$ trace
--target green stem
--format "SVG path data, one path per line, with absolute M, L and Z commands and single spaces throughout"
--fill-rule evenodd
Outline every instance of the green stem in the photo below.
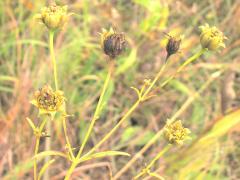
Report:
M 170 149 L 171 145 L 166 145 L 168 146 L 165 146 L 163 150 L 158 153 L 155 157 L 146 167 L 147 168 L 145 168 L 133 178 L 135 180 L 144 175 L 147 174 L 148 170 L 150 173 L 150 169 L 160 157 Z
M 55 56 L 54 47 L 54 31 L 49 31 L 49 45 L 50 55 L 53 67 L 53 74 L 54 78 L 55 90 L 58 90 L 58 86 L 57 69 L 56 60 Z M 47 151 L 51 149 L 51 141 L 50 139 L 46 139 L 45 146 L 45 150 Z M 51 121 L 50 119 L 47 123 L 47 130 L 51 138 L 52 131 L 51 133 Z M 48 168 L 45 172 L 44 177 L 44 179 L 48 180 L 49 178 L 49 173 Z M 45 157 L 45 163 L 47 163 L 50 159 L 50 157 Z
M 35 145 L 34 156 L 38 155 L 37 154 L 39 149 L 40 137 L 36 137 L 36 143 Z M 37 180 L 37 160 L 38 159 L 34 158 L 34 180 Z
M 53 65 L 54 77 L 55 89 L 58 90 L 58 83 L 57 72 L 57 68 L 55 55 L 53 42 L 54 40 L 54 31 L 50 31 L 49 34 L 49 46 L 51 58 L 52 64 Z
M 167 79 L 161 84 L 161 88 L 168 84 L 174 77 L 175 79 L 175 76 L 183 70 L 187 65 L 191 63 L 197 59 L 205 52 L 206 52 L 206 49 L 202 49 L 195 54 L 186 60 L 177 70 L 174 74 Z
M 170 143 L 169 145 L 165 146 L 163 150 L 159 152 L 155 158 L 148 164 L 150 165 L 147 165 L 147 169 L 150 169 L 160 157 L 164 154 L 170 149 L 171 145 Z
M 70 157 L 72 158 L 75 156 L 73 154 L 71 145 L 67 134 L 66 118 L 67 117 L 63 117 L 63 121 L 62 121 L 64 133 L 67 145 L 69 149 Z
M 149 175 L 150 176 L 155 178 L 159 180 L 164 180 L 164 178 L 159 175 L 155 173 L 150 172 Z
M 40 141 L 40 136 L 42 134 L 42 131 L 46 123 L 47 119 L 45 118 L 40 125 L 39 130 L 39 134 L 41 134 L 36 136 L 36 142 L 35 146 L 34 155 L 35 156 L 38 154 Z M 38 159 L 34 158 L 34 180 L 37 180 L 37 160 Z
M 108 86 L 113 72 L 114 64 L 114 60 L 111 60 L 109 67 L 108 73 L 106 78 L 104 84 L 99 100 L 93 117 L 92 119 L 86 135 L 81 146 L 76 158 L 77 159 L 79 159 L 88 140 L 93 128 L 96 121 L 99 117 L 101 108 L 102 108 L 103 102 L 104 97 Z
M 97 148 L 101 146 L 105 141 L 111 137 L 111 136 L 120 126 L 132 113 L 137 108 L 140 103 L 139 99 L 128 111 L 124 116 L 117 124 L 117 125 L 113 127 L 113 128 L 109 133 L 105 135 L 101 141 L 99 142 L 86 154 L 83 156 L 87 156 L 91 154 L 96 150 L 97 150 Z
M 143 99 L 147 96 L 152 89 L 153 87 L 160 78 L 165 69 L 167 65 L 167 61 L 161 68 L 157 75 L 156 75 L 154 79 L 148 88 L 143 95 L 142 98 Z
M 69 180 L 74 170 L 78 164 L 77 160 L 76 162 L 75 160 L 71 165 L 67 172 L 66 176 L 65 176 L 64 180 Z
M 66 177 L 64 178 L 67 180 L 69 179 L 71 175 L 78 163 L 77 162 L 81 155 L 88 140 L 95 124 L 95 123 L 99 117 L 99 116 L 101 112 L 102 107 L 105 94 L 106 94 L 107 88 L 109 85 L 110 80 L 112 76 L 114 67 L 114 60 L 112 59 L 111 58 L 110 63 L 107 76 L 104 83 L 98 103 L 92 119 L 89 127 L 87 132 L 85 136 L 82 144 L 75 159 L 77 163 L 73 162 L 70 168 L 67 173 Z

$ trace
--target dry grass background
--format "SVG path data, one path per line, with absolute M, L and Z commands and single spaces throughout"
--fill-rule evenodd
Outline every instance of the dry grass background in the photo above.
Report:
M 175 114 L 189 98 L 211 78 L 211 74 L 217 70 L 225 70 L 222 74 L 207 86 L 205 90 L 181 113 L 180 118 L 188 128 L 192 130 L 193 140 L 189 142 L 182 148 L 174 148 L 161 159 L 156 171 L 167 179 L 240 179 L 240 147 L 239 140 L 240 134 L 239 91 L 240 43 L 240 3 L 236 0 L 184 0 L 180 1 L 166 0 L 120 0 L 84 0 L 63 0 L 56 3 L 63 4 L 68 4 L 70 11 L 75 13 L 64 30 L 58 33 L 55 42 L 56 57 L 59 71 L 60 87 L 65 93 L 67 100 L 69 114 L 75 115 L 67 121 L 69 135 L 73 146 L 77 148 L 80 144 L 93 113 L 106 72 L 106 57 L 102 52 L 99 46 L 99 36 L 100 28 L 113 26 L 119 31 L 125 32 L 129 42 L 128 50 L 123 56 L 119 58 L 114 81 L 109 89 L 104 114 L 94 128 L 94 132 L 86 147 L 90 148 L 104 136 L 127 110 L 137 97 L 130 88 L 132 86 L 139 87 L 144 79 L 152 78 L 161 66 L 166 55 L 164 47 L 166 40 L 164 32 L 170 32 L 175 35 L 185 34 L 181 48 L 181 52 L 171 58 L 171 66 L 164 75 L 163 79 L 171 75 L 181 62 L 200 48 L 198 26 L 207 22 L 220 28 L 228 38 L 225 49 L 217 53 L 209 53 L 191 65 L 164 89 L 156 90 L 158 96 L 144 103 L 99 150 L 105 150 L 109 149 L 125 151 L 134 156 L 141 148 L 164 124 L 166 120 Z M 48 34 L 46 28 L 34 20 L 33 16 L 52 1 L 33 0 L 1 0 L 0 5 L 0 137 L 0 179 L 32 179 L 32 157 L 34 149 L 34 138 L 33 133 L 27 122 L 26 116 L 38 122 L 36 109 L 29 103 L 34 91 L 46 83 L 52 84 L 52 70 L 47 45 Z M 74 175 L 75 179 L 109 179 L 109 171 L 116 173 L 128 162 L 129 158 L 125 157 L 114 157 L 100 160 L 90 161 L 78 167 Z M 167 143 L 161 137 L 121 178 L 130 179 L 147 162 Z M 55 120 L 51 139 L 52 149 L 64 151 L 65 143 L 60 121 Z M 59 158 L 50 168 L 51 179 L 62 179 L 69 164 Z M 204 138 L 213 132 L 218 122 L 223 122 L 217 130 L 224 129 L 213 142 Z M 41 142 L 41 149 L 44 149 L 44 138 Z M 193 159 L 202 159 L 201 163 Z

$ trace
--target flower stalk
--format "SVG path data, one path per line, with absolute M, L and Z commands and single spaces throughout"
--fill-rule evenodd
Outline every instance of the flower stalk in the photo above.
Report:
M 49 47 L 51 59 L 53 67 L 53 71 L 54 79 L 55 89 L 58 90 L 58 81 L 57 68 L 55 55 L 54 48 L 54 36 L 55 32 L 52 30 L 50 30 L 49 33 Z
M 114 67 L 114 60 L 110 60 L 110 63 L 107 76 L 105 80 L 103 88 L 101 92 L 101 93 L 96 109 L 93 117 L 91 121 L 91 123 L 89 127 L 86 135 L 81 146 L 77 156 L 76 158 L 78 159 L 80 157 L 87 142 L 91 133 L 97 119 L 99 119 L 99 118 L 103 104 L 103 99 L 105 95 L 106 94 L 107 88 L 109 85 L 110 80 L 112 76 Z
M 46 123 L 47 119 L 46 117 L 41 123 L 39 127 L 33 128 L 35 136 L 36 136 L 36 141 L 35 146 L 34 155 L 37 155 L 39 150 L 40 138 L 42 137 L 43 133 L 43 129 Z M 38 159 L 34 158 L 34 180 L 37 180 L 37 160 Z
M 84 138 L 81 146 L 76 157 L 71 165 L 70 169 L 69 169 L 65 178 L 67 180 L 69 179 L 73 171 L 77 165 L 81 156 L 85 146 L 90 136 L 96 121 L 98 120 L 101 113 L 101 110 L 104 103 L 103 100 L 108 88 L 110 80 L 113 74 L 114 70 L 114 66 L 115 64 L 114 59 L 110 59 L 110 65 L 109 63 L 108 73 L 105 80 L 101 93 L 98 103 L 89 127 L 87 132 Z
M 53 30 L 49 30 L 49 47 L 51 59 L 53 67 L 53 72 L 55 88 L 56 92 L 58 90 L 58 86 L 57 69 L 56 60 L 55 56 L 54 47 L 54 32 Z M 55 115 L 53 115 L 49 121 L 47 123 L 47 130 L 51 138 L 52 131 L 51 130 L 51 120 L 53 120 Z M 47 139 L 45 143 L 45 151 L 49 151 L 51 148 L 51 140 L 49 139 Z M 44 179 L 48 180 L 49 178 L 49 172 L 47 168 L 44 175 Z M 46 164 L 50 159 L 50 158 L 48 155 L 44 160 Z
M 140 178 L 142 176 L 147 174 L 151 174 L 151 170 L 150 170 L 151 168 L 159 158 L 169 150 L 171 146 L 171 144 L 170 144 L 166 146 L 165 146 L 162 151 L 159 152 L 146 167 L 141 170 L 141 172 L 136 175 L 133 179 L 136 180 Z

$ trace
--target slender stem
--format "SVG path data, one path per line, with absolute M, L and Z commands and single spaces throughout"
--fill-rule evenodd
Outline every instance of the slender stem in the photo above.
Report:
M 170 149 L 171 145 L 166 145 L 168 146 L 165 146 L 163 150 L 158 153 L 154 158 L 146 167 L 147 168 L 142 169 L 141 172 L 136 175 L 133 179 L 136 180 L 142 176 L 148 173 L 148 170 L 150 173 L 150 169 L 159 158 Z
M 55 56 L 54 47 L 54 31 L 49 31 L 49 45 L 50 55 L 53 67 L 53 74 L 54 78 L 55 90 L 58 90 L 58 86 L 57 69 L 56 60 Z M 46 139 L 45 146 L 45 150 L 47 151 L 51 149 L 51 141 L 48 137 L 48 139 Z M 50 136 L 50 138 L 52 133 L 51 128 L 51 121 L 50 119 L 47 123 L 47 128 L 46 128 Z M 48 168 L 45 172 L 44 177 L 44 179 L 48 180 L 49 178 L 49 171 Z M 45 163 L 47 163 L 50 159 L 50 157 L 48 156 L 46 157 L 45 158 Z
M 43 129 L 46 123 L 47 119 L 45 118 L 40 125 L 39 129 L 39 133 L 36 137 L 36 141 L 34 153 L 34 156 L 38 154 L 40 141 L 41 136 L 42 132 Z M 34 158 L 34 180 L 37 180 L 37 160 L 38 159 Z
M 174 78 L 176 78 L 174 77 L 186 67 L 184 66 L 186 66 L 200 57 L 206 50 L 207 49 L 201 49 L 201 50 L 186 60 L 177 70 L 174 74 L 167 79 L 161 84 L 161 88 L 165 86 L 167 84 Z
M 46 129 L 47 131 L 49 136 L 52 137 L 52 132 L 51 123 L 52 119 L 50 117 L 48 121 L 47 120 Z M 51 140 L 50 138 L 46 138 L 45 143 L 45 151 L 47 151 L 51 150 Z M 49 169 L 45 169 L 47 170 L 45 171 L 43 179 L 46 180 L 50 179 L 49 178 Z M 44 159 L 44 163 L 46 164 L 50 159 L 50 156 L 46 156 Z
M 145 174 L 147 173 L 143 171 L 142 171 L 134 177 L 133 180 L 136 180 Z
M 81 155 L 88 140 L 90 136 L 94 126 L 96 122 L 100 115 L 103 103 L 104 97 L 107 91 L 107 89 L 109 85 L 110 80 L 112 76 L 114 68 L 114 60 L 112 59 L 111 58 L 110 62 L 107 76 L 104 83 L 98 103 L 92 119 L 89 127 L 87 132 L 85 136 L 82 144 L 75 159 L 76 159 L 76 164 L 74 161 L 72 164 L 70 168 L 67 173 L 66 177 L 64 178 L 67 180 L 69 179 L 71 175 L 78 163 L 77 162 Z
M 113 71 L 114 65 L 114 60 L 111 60 L 110 63 L 108 73 L 104 83 L 102 91 L 96 108 L 94 115 L 92 119 L 86 135 L 81 146 L 76 158 L 77 160 L 80 157 L 87 142 L 94 126 L 96 121 L 99 117 L 101 109 L 103 104 L 103 100 L 106 93 L 107 88 L 109 84 Z
M 117 124 L 118 125 L 114 126 L 112 130 L 104 136 L 102 140 L 95 145 L 86 155 L 83 156 L 87 156 L 89 155 L 95 151 L 96 151 L 98 147 L 99 147 L 108 139 L 110 138 L 108 137 L 112 137 L 111 136 L 120 126 L 132 113 L 137 108 L 140 103 L 140 101 L 137 101 L 128 111 L 124 116 Z
M 154 79 L 148 88 L 143 95 L 142 98 L 143 99 L 147 96 L 152 89 L 153 87 L 159 79 L 164 71 L 167 65 L 167 62 L 164 64 L 163 65 L 158 73 L 155 77 Z
M 66 122 L 66 118 L 65 115 L 62 119 L 63 128 L 66 141 L 67 145 L 69 149 L 69 151 L 71 158 L 74 157 L 72 150 L 72 148 L 68 137 L 67 130 Z
M 150 172 L 149 175 L 149 176 L 154 177 L 157 179 L 162 180 L 164 180 L 164 178 L 159 175 L 155 173 Z
M 57 72 L 57 68 L 55 55 L 53 42 L 54 40 L 54 31 L 50 31 L 49 34 L 49 46 L 51 58 L 52 64 L 53 65 L 54 77 L 55 89 L 58 90 L 58 83 Z
M 153 166 L 158 159 L 170 149 L 171 145 L 170 143 L 169 145 L 165 146 L 163 150 L 158 153 L 156 157 L 155 155 L 155 158 L 148 164 L 146 168 L 149 169 Z
M 71 165 L 67 172 L 66 176 L 65 176 L 64 180 L 70 180 L 70 178 L 74 170 L 78 164 L 77 160 L 76 162 L 75 160 Z
M 39 148 L 40 141 L 40 137 L 36 137 L 36 141 L 34 153 L 34 156 L 36 156 L 38 152 Z M 34 158 L 34 180 L 37 180 L 37 160 L 38 159 Z

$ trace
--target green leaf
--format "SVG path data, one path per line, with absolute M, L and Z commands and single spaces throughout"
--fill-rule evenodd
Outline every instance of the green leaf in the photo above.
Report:
M 202 125 L 204 123 L 205 111 L 205 106 L 199 101 L 195 101 L 193 105 L 193 110 L 191 118 L 191 121 L 195 124 Z
M 226 133 L 232 128 L 239 124 L 240 122 L 240 110 L 236 111 L 223 117 L 223 118 L 217 121 L 210 132 L 204 137 L 199 141 L 206 141 L 207 139 L 214 138 L 218 138 L 225 134 Z
M 55 162 L 55 159 L 53 159 L 49 161 L 45 164 L 44 165 L 41 169 L 38 176 L 38 180 L 41 180 L 42 175 L 43 175 L 46 170 L 51 164 Z
M 108 103 L 108 102 L 112 96 L 113 93 L 115 88 L 114 82 L 111 78 L 110 80 L 106 91 L 102 102 L 103 102 L 100 108 L 100 114 L 105 110 Z
M 16 82 L 18 79 L 15 77 L 10 76 L 0 75 L 0 81 L 9 81 Z
M 103 151 L 105 152 L 101 152 L 90 155 L 85 157 L 83 155 L 83 157 L 79 159 L 79 163 L 82 162 L 93 159 L 102 158 L 110 156 L 129 156 L 131 155 L 125 152 L 117 151 Z
M 79 125 L 79 137 L 81 141 L 82 142 L 87 132 L 89 125 L 90 124 L 86 121 L 82 119 L 81 118 Z
M 178 91 L 182 93 L 182 94 L 189 95 L 189 96 L 193 94 L 192 93 L 190 89 L 183 83 L 181 81 L 174 79 L 170 81 L 169 84 Z
M 128 141 L 132 138 L 137 134 L 138 134 L 138 133 L 142 128 L 139 126 L 130 126 L 132 127 L 127 127 L 123 132 L 121 138 L 120 143 L 124 143 Z
M 33 159 L 36 158 L 42 158 L 48 156 L 60 156 L 65 158 L 68 159 L 68 156 L 65 154 L 61 152 L 57 151 L 46 151 L 39 153 L 34 156 Z
M 156 134 L 152 131 L 148 130 L 149 131 L 146 131 L 144 135 L 141 139 L 142 140 L 137 141 L 136 145 L 139 146 L 143 146 L 149 142 L 155 135 Z
M 116 75 L 117 75 L 121 74 L 125 72 L 135 64 L 137 56 L 137 49 L 135 48 L 134 47 L 128 57 L 124 58 L 119 61 L 120 63 L 116 71 Z

